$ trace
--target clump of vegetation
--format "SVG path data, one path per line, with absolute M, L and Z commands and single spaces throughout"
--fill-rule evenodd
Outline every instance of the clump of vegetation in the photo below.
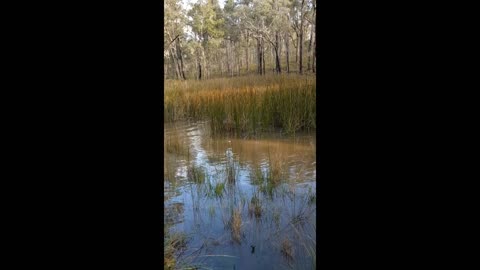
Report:
M 220 182 L 215 185 L 215 191 L 214 189 L 215 195 L 215 196 L 220 197 L 224 196 L 223 195 L 223 193 L 225 188 L 225 184 L 224 182 Z
M 179 253 L 186 248 L 187 240 L 186 234 L 182 233 L 173 233 L 171 234 L 166 234 L 164 241 L 164 269 L 175 269 L 178 259 Z
M 187 176 L 189 180 L 194 182 L 195 183 L 200 183 L 198 184 L 204 183 L 205 179 L 205 172 L 200 168 L 193 165 L 189 167 L 187 171 Z
M 248 208 L 250 218 L 251 217 L 254 215 L 256 218 L 260 218 L 262 214 L 262 207 L 261 202 L 257 196 L 255 195 L 254 195 L 251 200 Z
M 240 232 L 241 234 L 241 228 L 242 222 L 241 213 L 239 209 L 235 209 L 232 211 L 232 215 L 229 223 L 231 231 L 232 238 L 235 242 L 240 243 L 241 241 Z
M 249 77 L 209 80 L 200 82 L 179 83 L 166 83 L 165 88 L 164 109 L 165 121 L 174 121 L 183 119 L 210 120 L 210 124 L 212 133 L 255 134 L 262 131 L 268 131 L 278 128 L 289 134 L 302 130 L 314 130 L 316 126 L 316 93 L 315 78 L 293 75 L 286 76 L 278 75 L 279 76 Z
M 260 190 L 263 194 L 268 195 L 268 196 L 271 200 L 273 197 L 274 191 L 277 186 L 275 183 L 271 182 L 265 182 L 261 187 L 260 185 Z
M 261 175 L 257 176 L 257 179 L 261 179 L 261 182 L 257 180 L 259 184 L 261 183 L 260 187 L 260 191 L 265 194 L 272 198 L 275 190 L 281 182 L 284 176 L 284 167 L 285 165 L 281 157 L 277 156 L 269 156 L 269 167 L 266 176 Z M 259 173 L 254 173 L 257 174 Z
M 263 172 L 260 166 L 256 165 L 255 165 L 251 171 L 250 175 L 251 183 L 254 185 L 260 185 L 264 183 L 265 179 L 265 177 Z
M 281 252 L 284 257 L 289 261 L 293 260 L 294 256 L 294 249 L 292 244 L 288 238 L 284 238 L 284 239 L 281 244 Z
M 236 181 L 236 166 L 234 162 L 235 161 L 228 161 L 226 165 L 226 182 L 230 184 L 234 184 Z
M 283 176 L 284 163 L 281 158 L 282 157 L 276 156 L 269 156 L 269 166 L 268 177 L 268 181 L 276 185 L 276 184 L 280 183 L 281 179 Z

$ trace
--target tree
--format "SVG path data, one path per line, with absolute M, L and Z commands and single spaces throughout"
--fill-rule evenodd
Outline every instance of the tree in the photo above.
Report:
M 288 18 L 288 2 L 284 0 L 254 0 L 248 5 L 242 5 L 242 8 L 237 12 L 242 19 L 242 26 L 250 32 L 255 39 L 257 39 L 257 44 L 259 72 L 264 74 L 265 65 L 264 64 L 264 51 L 265 47 L 264 42 L 266 41 L 273 47 L 275 54 L 275 69 L 277 73 L 281 73 L 281 67 L 279 54 L 280 42 L 281 37 L 280 32 L 289 25 L 285 23 Z
M 218 5 L 218 1 L 209 1 L 201 0 L 192 6 L 192 8 L 188 13 L 190 20 L 189 24 L 194 34 L 194 38 L 197 42 L 199 46 L 197 46 L 196 51 L 199 76 L 198 78 L 201 79 L 202 69 L 203 66 L 203 72 L 207 78 L 209 77 L 208 58 L 210 52 L 209 48 L 214 47 L 214 48 L 218 47 L 219 43 L 218 39 L 223 38 L 223 23 L 224 21 L 221 14 L 221 10 Z
M 172 66 L 172 72 L 174 72 L 174 78 L 186 79 L 184 68 L 183 54 L 182 49 L 181 43 L 181 39 L 183 39 L 184 28 L 186 20 L 181 6 L 178 1 L 174 0 L 168 0 L 164 2 L 165 19 L 164 30 L 164 54 L 167 58 L 170 57 Z M 168 67 L 164 70 L 168 71 Z

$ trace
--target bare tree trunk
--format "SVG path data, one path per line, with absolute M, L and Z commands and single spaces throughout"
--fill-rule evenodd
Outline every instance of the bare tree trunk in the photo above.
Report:
M 299 53 L 299 73 L 302 74 L 303 74 L 303 33 L 301 33 L 300 36 Z
M 234 54 L 233 45 L 231 41 L 229 41 L 230 45 L 230 51 L 231 67 L 231 71 L 230 75 L 232 78 L 234 74 L 235 64 L 235 58 Z
M 272 46 L 270 51 L 271 53 L 272 70 L 273 73 L 275 73 L 276 67 L 277 69 L 276 64 L 275 57 L 274 46 Z
M 279 75 L 281 72 L 280 54 L 279 52 L 280 51 L 279 46 L 280 45 L 278 31 L 275 36 L 276 40 L 275 41 L 275 47 L 274 45 L 275 52 L 276 70 Z
M 246 71 L 248 74 L 249 70 L 249 35 L 247 31 L 246 36 L 246 49 L 245 47 L 246 53 Z
M 266 74 L 265 69 L 266 71 L 265 58 L 265 50 L 264 41 L 262 37 L 261 41 L 262 57 L 263 75 L 265 75 Z
M 236 50 L 237 51 L 235 55 L 236 56 L 237 68 L 237 76 L 240 76 L 240 71 L 242 66 L 241 55 L 241 49 L 239 45 L 238 47 L 238 51 Z
M 180 78 L 180 74 L 177 63 L 175 56 L 175 54 L 173 48 L 171 48 L 170 50 L 171 60 L 172 58 L 173 69 L 175 73 L 174 72 L 174 77 L 175 79 L 179 79 Z
M 295 63 L 299 64 L 298 63 L 298 59 L 299 49 L 299 36 L 297 33 L 296 39 L 296 43 L 295 50 L 296 48 Z
M 290 73 L 289 60 L 289 40 L 288 36 L 285 37 L 286 55 L 286 61 L 287 69 L 287 73 Z
M 231 73 L 230 68 L 230 64 L 229 49 L 229 42 L 228 40 L 224 42 L 227 44 L 225 44 L 226 46 L 226 59 L 227 69 L 227 73 L 229 74 Z
M 219 70 L 220 76 L 223 76 L 223 60 L 221 56 L 221 54 L 220 56 L 218 50 L 217 53 L 217 60 L 219 64 Z
M 262 53 L 261 42 L 259 38 L 257 38 L 257 70 L 258 74 L 262 75 Z
M 169 72 L 168 68 L 169 64 L 168 66 L 167 61 L 164 61 L 164 80 L 168 78 L 168 70 Z
M 238 69 L 238 73 L 240 73 L 240 71 L 243 65 L 243 61 L 242 54 L 241 45 L 239 42 L 238 47 L 236 50 L 236 54 L 235 54 L 236 56 Z
M 313 57 L 312 55 L 313 61 L 312 66 L 312 70 L 315 74 L 316 70 L 315 71 L 316 66 L 316 31 L 315 33 L 316 25 L 316 1 L 312 1 L 314 13 L 313 11 L 313 25 L 312 23 L 314 40 Z
M 300 36 L 299 43 L 300 41 L 299 48 L 299 73 L 302 74 L 303 74 L 303 36 L 304 28 L 303 30 L 304 22 L 304 13 L 303 9 L 305 0 L 302 0 L 301 6 L 300 23 Z
M 198 53 L 196 58 L 195 56 L 195 65 L 193 71 L 194 69 L 194 77 L 197 81 L 199 77 L 198 71 L 198 67 L 199 65 L 198 62 L 199 64 L 198 57 Z
M 317 72 L 316 71 L 316 41 L 315 39 L 314 44 L 313 60 L 312 69 L 313 73 Z
M 197 60 L 198 76 L 198 80 L 201 80 L 202 78 L 202 59 L 201 59 L 199 50 L 201 50 L 201 48 L 197 48 Z
M 177 49 L 178 57 L 180 61 L 180 73 L 184 81 L 186 78 L 184 68 L 184 64 L 183 57 L 181 49 L 180 39 L 177 39 Z
M 313 27 L 312 25 L 310 33 L 310 37 L 308 49 L 308 54 L 307 52 L 308 56 L 307 67 L 307 71 L 311 70 L 311 51 L 312 45 L 313 31 Z
M 203 67 L 203 73 L 206 80 L 207 78 L 208 80 L 209 76 L 207 65 L 207 60 L 205 54 L 205 50 L 202 46 L 201 53 L 202 53 Z

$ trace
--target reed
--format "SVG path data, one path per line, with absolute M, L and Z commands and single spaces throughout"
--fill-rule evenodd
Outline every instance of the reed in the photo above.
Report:
M 187 243 L 187 239 L 186 234 L 182 233 L 174 233 L 170 234 L 166 234 L 164 241 L 164 269 L 175 269 L 178 259 L 179 251 L 185 249 Z
M 193 165 L 189 167 L 187 171 L 187 176 L 189 180 L 195 183 L 201 184 L 205 182 L 205 172 L 199 167 Z
M 257 219 L 261 217 L 262 215 L 262 207 L 261 202 L 257 195 L 254 195 L 251 199 L 251 200 L 248 207 L 249 216 L 251 217 L 254 215 Z
M 222 197 L 223 195 L 223 193 L 225 189 L 225 184 L 224 182 L 220 182 L 215 185 L 214 193 L 216 197 Z
M 316 85 L 315 78 L 311 76 L 289 75 L 271 76 L 248 76 L 236 78 L 215 79 L 203 81 L 170 81 L 165 83 L 164 104 L 164 121 L 169 122 L 185 119 L 202 120 L 210 120 L 212 134 L 224 133 L 243 134 L 255 134 L 259 132 L 273 130 L 279 128 L 290 134 L 302 130 L 314 130 L 316 126 Z
M 260 185 L 264 183 L 266 177 L 265 177 L 261 167 L 258 164 L 254 164 L 252 169 L 250 172 L 250 178 L 252 185 Z
M 284 175 L 283 176 L 283 171 L 285 164 L 285 163 L 280 155 L 270 155 L 269 153 L 269 161 L 268 159 L 269 166 L 268 177 L 268 181 L 275 185 L 279 184 Z
M 240 237 L 242 221 L 241 213 L 239 209 L 233 209 L 232 212 L 232 214 L 229 225 L 230 225 L 231 232 L 232 238 L 235 242 L 240 243 L 241 241 L 241 235 Z
M 237 169 L 234 161 L 232 160 L 233 161 L 228 161 L 226 165 L 226 182 L 229 184 L 233 184 L 237 181 L 236 180 Z
M 289 261 L 293 260 L 294 256 L 294 249 L 292 244 L 288 238 L 286 238 L 282 241 L 281 248 L 281 252 L 284 257 Z

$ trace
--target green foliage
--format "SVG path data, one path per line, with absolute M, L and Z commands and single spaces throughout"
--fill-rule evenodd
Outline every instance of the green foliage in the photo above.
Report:
M 212 5 L 210 1 L 199 1 L 198 3 L 194 4 L 192 8 L 188 13 L 188 14 L 191 19 L 190 25 L 194 33 L 201 38 L 203 42 L 207 42 L 211 38 L 219 38 L 223 37 L 223 26 L 224 20 L 222 17 L 221 10 Z

